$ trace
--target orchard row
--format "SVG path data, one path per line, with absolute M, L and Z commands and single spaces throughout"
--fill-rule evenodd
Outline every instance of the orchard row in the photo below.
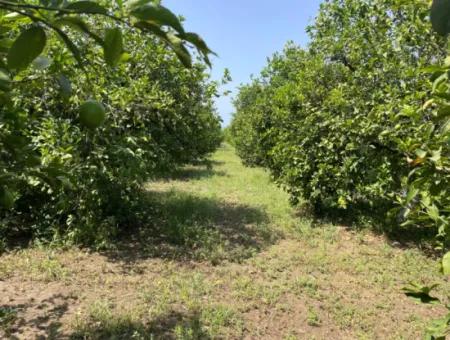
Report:
M 361 217 L 358 222 L 369 219 L 400 231 L 404 228 L 432 228 L 438 236 L 439 246 L 448 241 L 450 233 L 450 85 L 448 80 L 449 58 L 444 62 L 447 43 L 445 38 L 436 34 L 430 22 L 430 8 L 425 1 L 373 0 L 334 0 L 323 3 L 316 21 L 308 30 L 311 41 L 305 49 L 289 43 L 283 52 L 274 55 L 258 78 L 248 85 L 242 86 L 235 104 L 237 110 L 229 132 L 240 156 L 246 164 L 269 168 L 277 182 L 288 190 L 294 203 L 306 200 L 320 213 L 332 213 L 341 216 Z M 432 13 L 435 30 L 446 34 L 450 6 L 447 1 L 435 1 Z
M 19 237 L 100 245 L 128 228 L 146 224 L 151 218 L 152 207 L 147 206 L 140 189 L 144 181 L 187 163 L 201 161 L 221 143 L 220 120 L 214 109 L 213 99 L 217 92 L 217 83 L 209 81 L 208 68 L 210 50 L 198 35 L 185 31 L 179 19 L 168 9 L 151 1 L 111 2 L 82 1 L 67 3 L 62 1 L 12 2 L 0 2 L 0 240 L 13 240 Z M 193 61 L 189 45 L 197 50 L 197 60 Z

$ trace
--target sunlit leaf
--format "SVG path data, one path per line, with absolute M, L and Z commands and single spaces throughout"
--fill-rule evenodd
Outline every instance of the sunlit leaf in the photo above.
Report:
M 94 14 L 107 14 L 107 10 L 102 6 L 95 2 L 91 1 L 79 1 L 77 2 L 71 3 L 66 6 L 65 9 L 71 10 L 75 11 L 79 13 Z
M 415 153 L 418 157 L 423 159 L 424 158 L 426 157 L 427 153 L 428 152 L 422 149 L 416 149 Z
M 450 252 L 449 252 L 443 257 L 442 264 L 442 270 L 445 276 L 446 275 L 450 275 Z
M 434 221 L 438 221 L 440 216 L 440 214 L 439 209 L 434 205 L 432 205 L 427 208 L 427 212 L 430 218 L 434 220 Z
M 414 187 L 411 187 L 408 193 L 406 198 L 405 203 L 408 204 L 418 195 L 419 191 L 420 190 Z
M 432 290 L 433 290 L 439 285 L 435 284 L 431 286 L 422 286 L 418 284 L 412 283 L 411 282 L 410 286 L 403 288 L 404 294 L 411 298 L 412 298 L 418 302 L 422 303 L 431 304 L 439 303 L 439 299 L 431 296 L 430 294 Z

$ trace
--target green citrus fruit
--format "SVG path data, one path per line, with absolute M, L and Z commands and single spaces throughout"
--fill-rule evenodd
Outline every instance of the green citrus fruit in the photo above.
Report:
M 4 207 L 2 208 L 11 209 L 14 205 L 14 198 L 11 192 L 5 187 L 1 188 L 0 189 L 0 206 Z
M 99 102 L 94 100 L 88 100 L 81 105 L 79 109 L 79 114 L 80 122 L 85 126 L 92 129 L 98 128 L 104 122 L 106 115 L 105 109 L 103 105 Z

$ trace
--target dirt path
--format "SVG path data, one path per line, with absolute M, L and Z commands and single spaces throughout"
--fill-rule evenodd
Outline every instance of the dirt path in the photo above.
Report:
M 289 206 L 287 196 L 270 182 L 269 176 L 260 169 L 245 169 L 229 147 L 224 147 L 213 156 L 213 168 L 193 167 L 184 169 L 171 179 L 147 184 L 148 206 L 154 213 L 154 222 L 143 230 L 105 252 L 97 252 L 78 250 L 27 249 L 4 255 L 0 259 L 0 337 L 16 339 L 62 339 L 69 338 L 92 339 L 217 339 L 408 339 L 421 338 L 426 320 L 440 314 L 442 310 L 418 305 L 403 296 L 400 289 L 411 280 L 427 283 L 442 281 L 432 261 L 413 249 L 403 250 L 392 247 L 383 238 L 367 232 L 354 232 L 338 226 L 323 225 L 312 228 L 309 220 Z M 444 287 L 440 293 L 449 293 L 450 287 Z

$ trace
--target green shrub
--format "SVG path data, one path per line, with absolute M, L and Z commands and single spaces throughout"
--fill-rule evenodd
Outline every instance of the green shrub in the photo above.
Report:
M 202 160 L 221 143 L 220 120 L 213 107 L 213 98 L 218 86 L 209 80 L 207 69 L 209 49 L 197 35 L 185 32 L 178 19 L 168 10 L 149 1 L 132 4 L 126 9 L 86 2 L 67 4 L 57 1 L 50 4 L 41 1 L 43 9 L 34 9 L 34 2 L 0 4 L 0 189 L 0 238 L 11 238 L 19 234 L 51 240 L 59 240 L 103 246 L 112 237 L 127 228 L 145 223 L 148 217 L 139 193 L 141 185 L 147 179 L 186 163 Z M 94 99 L 106 109 L 93 124 L 86 116 L 96 112 L 84 112 L 82 104 Z M 186 41 L 198 48 L 198 60 L 194 62 L 185 46 Z M 143 12 L 147 8 L 157 8 L 162 17 L 155 21 Z M 27 37 L 30 33 L 38 42 L 36 47 L 31 46 Z M 111 18 L 127 11 L 131 12 L 124 18 Z M 34 17 L 44 10 L 48 14 L 44 17 Z
M 449 204 L 448 165 L 444 165 L 448 155 L 448 117 L 438 122 L 432 105 L 425 109 L 419 110 L 427 100 L 430 86 L 429 75 L 421 70 L 445 56 L 445 40 L 434 33 L 427 19 L 429 12 L 428 5 L 422 1 L 376 0 L 365 1 L 347 0 L 334 0 L 323 3 L 315 23 L 308 30 L 312 41 L 305 50 L 289 43 L 283 53 L 275 54 L 259 77 L 249 85 L 242 87 L 236 103 L 236 112 L 231 129 L 238 153 L 246 164 L 264 166 L 270 169 L 278 183 L 289 191 L 295 204 L 304 198 L 319 210 L 358 211 L 386 220 L 390 210 L 393 223 L 398 225 L 407 221 L 420 225 L 434 213 L 434 220 L 448 221 Z M 425 192 L 437 199 L 439 203 L 427 201 Z M 417 191 L 419 185 L 424 189 L 420 195 Z M 446 94 L 436 94 L 442 101 Z M 427 223 L 434 228 L 437 223 Z

